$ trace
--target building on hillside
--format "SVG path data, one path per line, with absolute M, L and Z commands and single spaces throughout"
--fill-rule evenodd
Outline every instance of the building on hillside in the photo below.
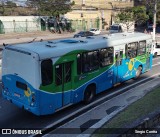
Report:
M 93 27 L 97 27 L 101 29 L 105 29 L 109 28 L 109 26 L 115 22 L 114 17 L 115 15 L 118 11 L 127 7 L 133 7 L 134 5 L 134 0 L 70 0 L 75 2 L 75 4 L 73 7 L 73 8 L 72 12 L 67 13 L 65 16 L 70 19 L 83 21 L 84 20 L 86 21 L 87 19 L 86 29 L 89 29 Z M 98 20 L 99 20 L 99 23 L 95 22 Z

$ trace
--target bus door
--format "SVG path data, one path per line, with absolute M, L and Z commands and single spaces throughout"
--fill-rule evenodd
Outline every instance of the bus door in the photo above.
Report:
M 115 71 L 114 75 L 115 75 L 114 77 L 115 81 L 114 79 L 114 84 L 119 83 L 122 81 L 123 73 L 124 73 L 123 66 L 123 61 L 122 63 L 123 55 L 123 50 L 119 50 L 121 51 L 116 51 L 115 54 L 115 62 L 116 60 L 115 65 Z
M 151 66 L 150 62 L 150 58 L 151 46 L 152 45 L 146 44 L 146 41 L 140 41 L 139 44 L 138 54 L 140 57 L 140 61 L 142 62 L 146 62 L 146 64 L 144 70 L 146 71 L 150 69 L 150 64 Z
M 64 106 L 70 103 L 71 101 L 71 92 L 70 92 L 72 88 L 72 62 L 69 62 L 65 63 L 59 64 L 55 66 L 55 80 L 56 84 L 61 92 L 62 92 L 62 106 Z

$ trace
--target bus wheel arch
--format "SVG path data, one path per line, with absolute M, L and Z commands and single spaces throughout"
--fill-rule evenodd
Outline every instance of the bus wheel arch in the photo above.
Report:
M 93 100 L 96 93 L 96 84 L 94 83 L 90 84 L 85 88 L 84 94 L 83 101 L 85 104 L 88 104 Z
M 142 72 L 142 65 L 139 65 L 136 71 L 136 74 L 134 79 L 135 79 L 139 78 Z

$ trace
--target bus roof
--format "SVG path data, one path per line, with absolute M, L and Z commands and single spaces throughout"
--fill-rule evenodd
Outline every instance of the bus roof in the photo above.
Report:
M 148 35 L 148 34 L 133 32 L 135 33 L 120 33 L 109 35 L 93 36 L 85 38 L 72 38 L 60 40 L 55 40 L 39 42 L 27 43 L 19 44 L 12 46 L 7 46 L 7 48 L 14 49 L 22 50 L 23 51 L 33 53 L 33 52 L 39 54 L 40 60 L 53 57 L 58 57 L 75 50 L 95 50 L 101 48 L 110 47 L 127 43 L 144 40 L 151 39 L 151 35 Z

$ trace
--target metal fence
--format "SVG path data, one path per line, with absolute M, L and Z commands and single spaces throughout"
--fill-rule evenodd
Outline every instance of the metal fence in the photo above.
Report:
M 73 29 L 78 30 L 89 30 L 91 28 L 99 28 L 100 26 L 100 19 L 96 18 L 98 19 L 92 19 L 88 20 L 82 19 L 84 20 L 71 20 L 71 24 L 73 25 L 71 25 Z
M 80 20 L 62 20 L 57 24 L 55 19 L 53 22 L 53 19 L 51 24 L 48 20 L 39 19 L 41 20 L 33 21 L 14 21 L 16 20 L 10 21 L 3 21 L 3 23 L 0 19 L 0 34 L 11 33 L 29 32 L 38 31 L 43 31 L 50 30 L 54 28 L 55 31 L 60 30 L 62 31 L 60 32 L 67 31 L 72 31 L 85 30 L 89 30 L 91 28 L 99 28 L 100 26 L 100 19 L 92 19 L 84 20 L 86 19 Z
M 24 21 L 18 21 L 12 20 L 14 21 L 4 21 L 2 22 L 1 20 L 0 25 L 0 34 L 7 33 L 11 33 L 16 32 L 14 33 L 25 32 L 29 32 L 41 30 L 41 26 L 39 21 L 35 22 L 36 21 L 26 21 L 28 20 Z

